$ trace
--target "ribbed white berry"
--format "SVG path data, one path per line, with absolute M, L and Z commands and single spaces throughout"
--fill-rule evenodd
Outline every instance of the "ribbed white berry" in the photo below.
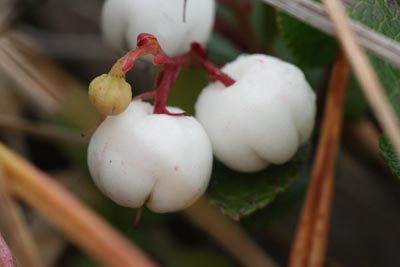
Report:
M 121 51 L 136 48 L 136 38 L 141 33 L 149 33 L 155 36 L 159 41 L 166 54 L 170 56 L 181 54 L 189 50 L 191 42 L 198 42 L 204 44 L 208 41 L 214 23 L 215 13 L 215 0 L 187 0 L 185 9 L 184 0 L 107 0 L 104 5 L 102 15 L 102 30 L 106 41 L 116 50 Z
M 316 110 L 315 95 L 300 69 L 293 65 L 273 57 L 262 55 L 243 55 L 234 61 L 224 66 L 222 70 L 237 81 L 234 85 L 227 87 L 218 82 L 208 85 L 202 92 L 196 104 L 196 116 L 206 130 L 211 140 L 215 156 L 232 169 L 248 172 L 258 171 L 271 164 L 282 164 L 290 160 L 297 150 L 299 146 L 306 142 L 312 132 Z
M 140 207 L 145 204 L 152 210 L 158 212 L 170 212 L 184 209 L 194 203 L 204 192 L 208 184 L 211 173 L 213 156 L 210 140 L 202 127 L 194 117 L 152 114 L 153 108 L 150 104 L 135 100 L 122 114 L 115 116 L 109 116 L 98 128 L 91 139 L 88 151 L 88 163 L 90 172 L 96 184 L 104 194 L 120 205 L 135 208 Z M 175 108 L 168 108 L 169 112 L 182 113 L 182 110 Z

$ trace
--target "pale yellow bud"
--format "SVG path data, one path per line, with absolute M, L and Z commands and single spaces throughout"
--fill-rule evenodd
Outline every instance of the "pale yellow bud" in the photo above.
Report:
M 90 83 L 89 88 L 89 98 L 91 102 L 96 108 L 99 113 L 106 116 L 111 115 L 116 115 L 122 113 L 128 106 L 131 101 L 132 97 L 132 93 L 130 84 L 125 81 L 124 77 L 110 74 L 104 74 L 97 77 Z

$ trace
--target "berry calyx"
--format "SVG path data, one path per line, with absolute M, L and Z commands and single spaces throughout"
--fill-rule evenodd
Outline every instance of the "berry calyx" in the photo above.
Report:
M 125 80 L 124 75 L 115 75 L 110 73 L 108 74 L 103 74 L 97 77 L 90 83 L 89 88 L 89 98 L 91 102 L 95 107 L 99 113 L 105 116 L 111 115 L 115 115 L 119 114 L 125 110 L 128 106 L 132 98 L 132 94 L 131 87 Z

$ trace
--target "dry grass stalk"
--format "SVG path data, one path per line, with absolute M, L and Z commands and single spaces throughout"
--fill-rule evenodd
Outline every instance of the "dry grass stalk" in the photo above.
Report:
M 44 123 L 33 123 L 27 120 L 14 116 L 0 114 L 0 128 L 21 132 L 41 138 L 61 142 L 71 142 L 80 144 L 84 144 L 88 142 L 87 138 L 82 137 L 80 132 L 63 127 L 58 126 L 54 124 Z
M 387 97 L 386 96 L 374 70 L 369 61 L 366 54 L 358 43 L 354 33 L 350 27 L 348 19 L 344 10 L 342 4 L 339 0 L 323 0 L 326 10 L 332 21 L 339 40 L 347 56 L 366 97 L 370 104 L 380 124 L 388 136 L 399 156 L 400 154 L 400 129 L 396 115 Z
M 267 254 L 239 227 L 232 221 L 220 213 L 222 212 L 214 205 L 210 204 L 207 197 L 203 197 L 185 212 L 185 215 L 197 226 L 216 240 L 221 246 L 244 266 L 251 267 L 278 267 L 279 265 Z
M 35 242 L 27 224 L 24 219 L 20 209 L 11 196 L 9 191 L 7 190 L 6 177 L 2 170 L 0 170 L 0 212 L 3 216 L 0 217 L 0 226 L 3 231 L 4 236 L 8 239 L 10 246 L 13 250 L 16 258 L 20 266 L 25 267 L 43 267 L 44 265 L 41 260 Z
M 84 130 L 90 129 L 97 125 L 99 118 L 95 110 L 88 100 L 85 86 L 45 56 L 34 49 L 29 42 L 22 36 L 13 33 L 9 33 L 8 42 L 9 44 L 8 49 L 12 50 L 29 63 L 23 68 L 12 58 L 4 57 L 10 61 L 8 67 L 15 66 L 7 72 L 20 86 L 20 91 L 38 110 L 42 110 L 46 113 L 51 114 L 59 113 L 65 118 Z M 28 78 L 32 76 L 32 67 L 40 72 L 41 82 Z M 2 50 L 0 46 L 0 59 Z
M 27 161 L 11 151 L 7 147 L 0 143 L 0 161 L 10 178 L 9 184 L 13 193 L 14 193 L 36 210 L 50 222 L 67 235 L 65 236 L 95 259 L 107 266 L 113 266 L 152 267 L 157 265 L 146 255 L 117 232 L 107 223 L 94 213 L 82 205 L 75 197 L 65 190 L 45 174 L 38 170 Z
M 319 267 L 323 266 L 325 254 L 332 198 L 333 182 L 336 153 L 339 142 L 342 123 L 342 116 L 346 84 L 349 71 L 349 66 L 343 54 L 341 54 L 338 59 L 332 71 L 323 121 L 322 129 L 310 182 L 305 201 L 303 206 L 292 249 L 290 258 L 289 267 Z
M 53 93 L 50 85 L 42 80 L 44 80 L 43 75 L 39 75 L 39 71 L 36 66 L 32 65 L 15 47 L 8 34 L 7 35 L 0 37 L 0 68 L 7 74 L 23 89 L 25 94 L 29 95 L 35 102 L 40 103 L 39 106 L 40 110 L 49 111 L 54 110 L 57 106 L 58 99 Z

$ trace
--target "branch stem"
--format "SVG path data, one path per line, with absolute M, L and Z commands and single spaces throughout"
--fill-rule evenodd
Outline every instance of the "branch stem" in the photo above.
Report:
M 227 87 L 234 84 L 234 80 L 215 66 L 214 64 L 207 60 L 206 51 L 199 43 L 192 43 L 190 50 L 186 53 L 175 57 L 168 57 L 163 51 L 158 41 L 152 34 L 143 33 L 138 36 L 136 49 L 130 51 L 116 62 L 110 71 L 109 74 L 122 77 L 125 77 L 126 73 L 133 68 L 136 60 L 140 57 L 146 55 L 153 55 L 153 64 L 164 66 L 164 70 L 159 73 L 156 84 L 157 88 L 154 92 L 138 97 L 141 98 L 154 95 L 155 97 L 154 114 L 164 114 L 176 116 L 185 114 L 172 114 L 167 111 L 167 102 L 168 96 L 177 78 L 182 67 L 184 67 L 194 63 L 200 64 L 209 75 L 212 81 L 219 81 Z

